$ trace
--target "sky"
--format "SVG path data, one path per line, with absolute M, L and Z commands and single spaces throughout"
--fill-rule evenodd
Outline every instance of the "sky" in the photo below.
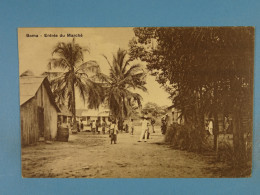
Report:
M 113 54 L 120 48 L 127 50 L 129 41 L 134 37 L 133 29 L 129 27 L 121 27 L 113 28 L 109 28 L 18 28 L 18 33 L 19 66 L 19 74 L 20 74 L 27 70 L 31 70 L 35 75 L 39 75 L 45 71 L 47 71 L 47 65 L 52 56 L 53 49 L 58 42 L 71 42 L 72 38 L 67 36 L 67 34 L 79 34 L 83 37 L 76 37 L 75 40 L 80 46 L 87 47 L 90 51 L 90 53 L 84 53 L 84 61 L 95 60 L 100 66 L 102 72 L 106 74 L 108 73 L 109 67 L 106 61 L 102 55 L 106 55 L 111 62 Z M 171 100 L 168 98 L 169 94 L 165 92 L 155 80 L 155 77 L 148 74 L 147 79 L 147 85 L 148 93 L 138 91 L 143 98 L 143 106 L 148 102 L 152 102 L 156 103 L 160 106 L 171 105 Z M 76 108 L 78 109 L 87 108 L 84 104 L 76 94 Z M 58 37 L 52 37 L 46 36 L 45 35 L 54 34 Z M 145 63 L 136 61 L 133 63 L 142 63 L 145 69 Z M 65 37 L 60 37 L 61 33 Z

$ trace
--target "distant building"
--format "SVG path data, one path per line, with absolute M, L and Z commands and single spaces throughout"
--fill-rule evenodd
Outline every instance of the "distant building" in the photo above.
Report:
M 76 120 L 78 121 L 82 120 L 82 112 L 88 109 L 76 109 Z
M 176 108 L 172 105 L 173 106 L 169 106 L 167 109 L 167 113 L 168 119 L 167 118 L 168 122 L 168 125 L 170 125 L 174 123 L 180 124 L 184 124 L 184 119 L 180 117 L 181 113 L 181 111 L 180 110 Z
M 69 124 L 72 120 L 72 114 L 65 105 L 61 105 L 60 107 L 59 105 L 60 112 L 58 114 L 58 120 L 59 124 Z
M 108 122 L 110 115 L 110 110 L 101 106 L 100 105 L 99 109 L 80 109 L 76 110 L 76 116 L 77 120 L 82 120 L 82 122 L 84 125 L 84 130 L 90 130 L 90 126 L 92 121 L 94 120 L 96 121 L 100 121 L 100 122 L 104 120 L 107 122 Z
M 23 146 L 26 145 L 35 143 L 41 139 L 44 140 L 55 140 L 57 133 L 57 120 L 58 112 L 60 111 L 56 104 L 51 90 L 49 81 L 48 81 L 47 77 L 38 76 L 33 76 L 32 72 L 27 71 L 20 76 L 20 108 L 21 130 L 21 141 Z
M 168 107 L 167 109 L 168 121 L 168 125 L 170 125 L 174 123 L 180 124 L 184 124 L 184 120 L 181 116 L 180 118 L 181 112 L 181 111 L 177 109 L 172 105 L 173 106 Z M 218 126 L 219 132 L 223 132 L 226 131 L 227 127 L 232 124 L 232 118 L 233 117 L 229 116 L 229 121 L 227 121 L 227 119 L 223 114 L 219 113 L 218 114 Z M 206 130 L 206 124 L 207 126 L 210 122 L 211 121 L 213 125 L 214 121 L 214 117 L 212 116 L 207 115 L 209 114 L 204 114 L 204 118 L 205 128 Z
M 82 114 L 82 120 L 87 122 L 88 124 L 93 120 L 101 120 L 101 121 L 103 120 L 108 121 L 109 117 L 109 110 L 107 109 L 108 110 L 96 109 L 98 110 L 92 109 L 88 109 L 90 110 L 83 111 Z

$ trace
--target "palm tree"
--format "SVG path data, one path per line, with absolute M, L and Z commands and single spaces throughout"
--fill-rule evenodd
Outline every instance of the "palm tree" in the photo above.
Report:
M 131 65 L 130 60 L 126 60 L 127 51 L 119 49 L 115 55 L 113 55 L 113 60 L 111 64 L 106 56 L 104 56 L 110 67 L 109 75 L 107 75 L 100 73 L 97 74 L 99 78 L 103 83 L 104 90 L 105 94 L 105 100 L 110 110 L 111 117 L 118 119 L 120 125 L 124 124 L 122 122 L 124 118 L 129 117 L 134 110 L 134 106 L 136 105 L 141 108 L 141 101 L 142 97 L 139 94 L 132 91 L 131 90 L 139 89 L 146 92 L 147 90 L 145 86 L 146 83 L 145 78 L 146 75 L 140 64 Z
M 90 61 L 84 62 L 83 52 L 89 52 L 89 49 L 86 48 L 82 48 L 79 44 L 75 43 L 75 38 L 69 43 L 59 42 L 54 48 L 52 54 L 53 58 L 49 61 L 48 67 L 51 71 L 52 68 L 60 70 L 62 71 L 50 72 L 52 89 L 58 104 L 67 104 L 69 110 L 71 111 L 74 122 L 74 128 L 76 124 L 76 107 L 75 92 L 77 89 L 80 95 L 85 104 L 86 99 L 88 102 L 88 107 L 97 108 L 102 101 L 102 96 L 100 95 L 102 91 L 99 85 L 92 81 L 91 76 L 92 75 L 100 71 L 99 66 L 95 61 Z

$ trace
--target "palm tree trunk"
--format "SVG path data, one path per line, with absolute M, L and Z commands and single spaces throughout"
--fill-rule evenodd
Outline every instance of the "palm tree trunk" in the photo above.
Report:
M 72 82 L 72 110 L 73 124 L 73 128 L 75 131 L 77 127 L 76 116 L 76 106 L 75 93 L 75 89 L 74 82 Z
M 70 98 L 69 102 L 70 108 L 70 110 L 72 114 L 73 125 L 73 129 L 75 130 L 77 126 L 76 123 L 76 119 L 75 104 L 76 106 L 75 99 L 75 89 L 74 82 L 72 74 L 73 75 L 72 73 L 71 76 L 69 78 L 69 84 L 68 89 L 70 96 L 69 94 Z
M 121 106 L 119 119 L 118 120 L 118 129 L 121 131 L 123 131 L 123 127 L 124 115 L 123 100 L 123 98 L 120 98 L 120 106 Z

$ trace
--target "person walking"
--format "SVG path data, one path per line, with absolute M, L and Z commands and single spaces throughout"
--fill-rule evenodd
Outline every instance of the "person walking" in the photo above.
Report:
M 80 128 L 82 132 L 84 129 L 84 125 L 82 119 L 80 119 Z
M 92 131 L 94 135 L 96 131 L 96 122 L 97 121 L 93 120 L 91 125 L 92 127 Z
M 163 135 L 166 133 L 166 122 L 164 116 L 161 120 L 161 131 Z
M 131 135 L 133 135 L 134 129 L 133 119 L 131 119 L 130 124 L 129 123 L 131 131 Z
M 110 131 L 111 144 L 114 142 L 115 145 L 117 143 L 117 139 L 118 127 L 116 121 L 117 120 L 113 121 L 111 126 Z
M 96 120 L 96 131 L 99 135 L 100 133 L 101 124 L 100 120 Z
M 210 135 L 209 128 L 209 121 L 207 119 L 205 125 L 206 135 L 209 136 Z
M 149 139 L 150 133 L 150 127 L 151 125 L 148 119 L 150 118 L 145 119 L 147 120 L 147 128 L 146 135 L 147 139 Z
M 212 136 L 213 134 L 213 122 L 212 118 L 209 122 L 208 126 L 209 128 L 209 132 Z
M 129 132 L 129 128 L 128 121 L 126 121 L 125 124 L 125 132 L 128 133 Z
M 141 134 L 138 142 L 141 142 L 144 136 L 145 142 L 147 141 L 147 136 L 146 136 L 148 129 L 148 122 L 146 118 L 147 117 L 142 117 L 142 125 Z
M 110 137 L 110 132 L 111 126 L 112 124 L 110 119 L 109 118 L 107 124 L 106 128 L 109 135 Z
M 105 134 L 106 126 L 106 122 L 104 118 L 102 121 L 102 133 Z
M 80 132 L 80 123 L 81 122 L 77 121 L 77 131 Z
M 155 121 L 152 117 L 151 122 L 151 124 L 152 132 L 155 133 L 154 125 L 155 123 Z

